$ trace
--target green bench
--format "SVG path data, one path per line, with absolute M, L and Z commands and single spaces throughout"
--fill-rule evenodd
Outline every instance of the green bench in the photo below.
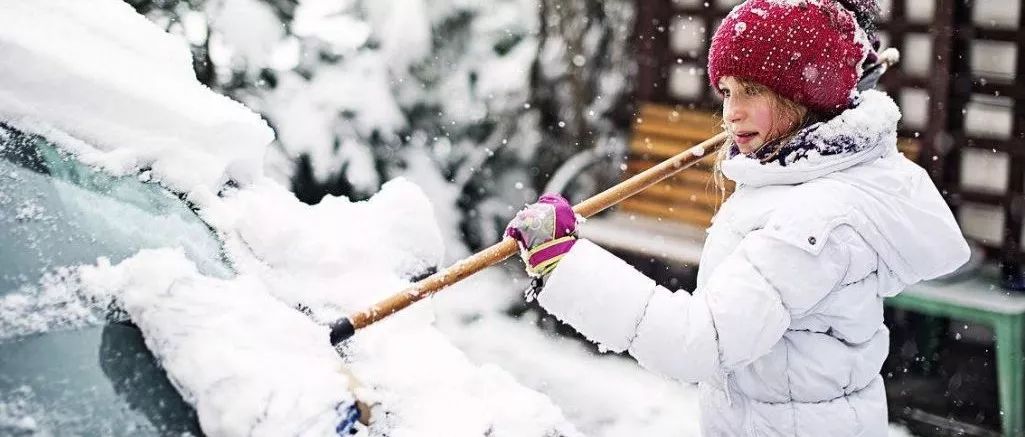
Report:
M 932 281 L 913 285 L 897 296 L 886 300 L 887 306 L 926 315 L 956 319 L 986 325 L 993 329 L 996 346 L 996 367 L 1002 430 L 1005 436 L 1025 436 L 1025 338 L 1025 294 L 1017 294 L 1003 290 L 998 285 L 997 270 L 990 265 L 962 279 L 949 281 Z

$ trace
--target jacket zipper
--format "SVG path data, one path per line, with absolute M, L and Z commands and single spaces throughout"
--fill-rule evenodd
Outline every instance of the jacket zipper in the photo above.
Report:
M 754 430 L 755 428 L 749 416 L 748 405 L 746 403 L 742 405 L 743 408 L 741 424 L 747 436 L 754 436 Z M 730 374 L 729 372 L 723 372 L 722 378 L 725 395 L 728 404 L 732 409 L 734 406 L 732 395 L 732 389 L 729 378 Z

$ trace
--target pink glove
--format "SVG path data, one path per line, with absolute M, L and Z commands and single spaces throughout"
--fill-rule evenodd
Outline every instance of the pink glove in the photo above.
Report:
M 532 204 L 521 210 L 507 226 L 505 234 L 517 241 L 529 275 L 536 278 L 546 276 L 554 269 L 557 264 L 576 242 L 576 216 L 567 200 L 555 193 L 548 193 L 541 196 L 537 203 Z

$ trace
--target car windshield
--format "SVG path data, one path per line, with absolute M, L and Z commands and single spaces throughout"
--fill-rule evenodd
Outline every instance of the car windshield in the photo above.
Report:
M 181 247 L 205 274 L 223 277 L 234 275 L 224 258 L 221 244 L 209 227 L 177 196 L 140 176 L 114 177 L 85 165 L 38 135 L 31 135 L 0 123 L 0 435 L 177 435 L 200 434 L 194 411 L 182 400 L 145 346 L 137 328 L 124 322 L 72 323 L 81 307 L 69 299 L 53 298 L 53 278 L 62 267 L 96 263 L 97 257 L 107 257 L 114 264 L 146 248 Z

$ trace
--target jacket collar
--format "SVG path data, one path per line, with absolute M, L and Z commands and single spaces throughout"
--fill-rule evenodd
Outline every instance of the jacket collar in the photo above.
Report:
M 894 101 L 882 91 L 870 90 L 862 93 L 856 105 L 827 121 L 813 124 L 803 129 L 781 146 L 778 153 L 770 160 L 763 162 L 765 152 L 751 156 L 742 154 L 735 148 L 729 151 L 729 157 L 722 163 L 722 171 L 725 176 L 741 185 L 756 186 L 797 184 L 868 161 L 896 153 L 896 125 L 901 115 Z

